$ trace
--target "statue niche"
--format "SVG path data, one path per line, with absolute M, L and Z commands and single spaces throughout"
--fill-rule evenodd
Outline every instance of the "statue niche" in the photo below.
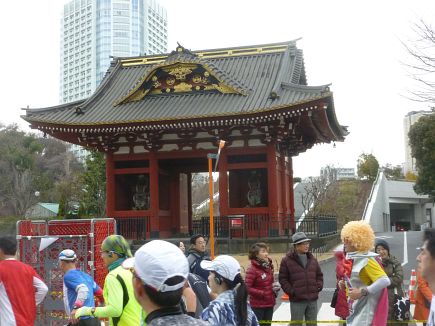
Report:
M 260 177 L 257 173 L 256 171 L 253 171 L 249 177 L 248 182 L 248 187 L 249 189 L 247 194 L 248 206 L 249 207 L 255 207 L 262 206 L 262 199 L 261 182 Z
M 133 204 L 134 202 L 133 210 L 148 210 L 150 207 L 150 201 L 149 182 L 149 178 L 145 175 L 139 175 L 136 185 L 133 192 Z

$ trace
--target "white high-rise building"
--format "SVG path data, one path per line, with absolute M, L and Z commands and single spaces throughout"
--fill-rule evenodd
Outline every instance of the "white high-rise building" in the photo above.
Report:
M 412 125 L 418 121 L 422 116 L 428 115 L 435 114 L 433 111 L 410 111 L 404 118 L 404 130 L 405 152 L 405 160 L 404 171 L 405 175 L 409 172 L 414 173 L 412 174 L 417 174 L 415 158 L 411 157 L 411 148 L 409 144 L 409 139 L 408 134 L 410 130 Z
M 110 64 L 111 57 L 123 57 L 163 53 L 167 53 L 167 10 L 154 0 L 72 0 L 64 5 L 61 23 L 60 86 L 60 103 L 66 103 L 82 99 L 90 96 L 101 82 Z M 72 146 L 72 152 L 81 154 L 76 156 L 83 161 L 86 152 L 82 150 L 77 146 Z
M 165 53 L 167 49 L 167 11 L 154 0 L 70 0 L 64 7 L 61 23 L 61 53 L 60 58 L 61 62 L 60 83 L 60 102 L 64 103 L 82 99 L 91 95 L 103 78 L 110 64 L 111 56 L 120 57 L 134 56 L 149 54 Z

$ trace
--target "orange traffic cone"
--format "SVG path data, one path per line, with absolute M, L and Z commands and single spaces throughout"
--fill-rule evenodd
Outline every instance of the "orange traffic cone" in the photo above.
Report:
M 411 271 L 410 284 L 409 282 L 408 294 L 410 302 L 410 303 L 415 304 L 415 297 L 416 281 L 416 273 L 414 269 L 412 269 Z
M 284 292 L 282 296 L 281 295 L 281 300 L 284 301 L 289 301 L 289 297 L 287 293 Z

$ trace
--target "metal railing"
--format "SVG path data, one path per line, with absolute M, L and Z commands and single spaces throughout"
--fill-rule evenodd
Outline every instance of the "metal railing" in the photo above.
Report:
M 150 220 L 149 216 L 143 216 L 139 217 L 128 217 L 116 218 L 117 226 L 117 234 L 121 235 L 127 239 L 141 240 L 149 238 L 150 226 Z M 148 232 L 148 237 L 147 235 Z
M 302 221 L 300 223 L 296 231 L 299 232 L 304 232 L 308 235 L 313 235 L 318 237 L 322 237 L 332 235 L 337 233 L 337 218 L 334 216 L 329 216 L 322 215 L 314 217 L 307 217 Z
M 371 203 L 374 192 L 374 191 L 378 185 L 379 179 L 381 176 L 382 171 L 383 173 L 383 169 L 381 168 L 379 168 L 377 173 L 375 181 L 373 182 L 369 196 L 367 199 L 364 209 L 361 219 L 365 219 L 366 217 L 367 211 L 370 204 Z
M 278 217 L 274 217 L 267 215 L 233 215 L 229 216 L 214 216 L 214 222 L 215 238 L 240 238 L 287 237 L 293 234 L 291 219 L 289 216 Z M 299 225 L 296 231 L 300 231 L 304 232 L 308 235 L 319 237 L 329 236 L 337 233 L 337 218 L 334 216 L 318 216 L 314 217 L 306 217 Z M 209 217 L 202 217 L 192 221 L 192 234 L 202 234 L 209 237 Z
M 296 230 L 294 230 L 292 220 L 290 216 L 281 216 L 277 217 L 266 214 L 215 216 L 214 221 L 215 238 L 268 238 L 289 237 L 295 232 L 304 232 L 309 236 L 322 237 L 337 234 L 337 218 L 334 216 L 306 216 L 299 224 Z M 116 218 L 117 226 L 117 233 L 122 235 L 126 238 L 132 240 L 142 240 L 150 237 L 150 216 L 142 216 L 140 217 L 130 217 Z M 208 237 L 210 228 L 208 215 L 192 220 L 192 228 L 189 233 L 196 234 L 202 234 Z
M 312 250 L 312 254 L 314 255 L 316 259 L 323 254 L 327 253 L 328 252 L 328 248 L 327 245 L 322 245 L 322 246 L 315 248 Z

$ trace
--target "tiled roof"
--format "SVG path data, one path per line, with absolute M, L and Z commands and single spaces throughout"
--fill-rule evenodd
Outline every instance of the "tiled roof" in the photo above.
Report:
M 23 118 L 31 123 L 40 123 L 76 126 L 141 123 L 161 121 L 233 116 L 263 112 L 304 103 L 308 103 L 318 99 L 327 99 L 328 103 L 333 103 L 332 96 L 328 86 L 307 86 L 302 53 L 296 46 L 295 42 L 282 43 L 227 49 L 222 49 L 177 53 L 160 56 L 152 56 L 118 59 L 109 70 L 101 85 L 90 98 L 72 103 L 44 109 L 28 109 Z M 122 99 L 148 74 L 157 67 L 172 64 L 177 62 L 192 62 L 204 64 L 226 84 L 240 91 L 240 93 L 196 92 L 158 94 L 149 94 L 140 100 L 114 105 Z M 328 113 L 329 118 L 335 121 L 335 114 Z

